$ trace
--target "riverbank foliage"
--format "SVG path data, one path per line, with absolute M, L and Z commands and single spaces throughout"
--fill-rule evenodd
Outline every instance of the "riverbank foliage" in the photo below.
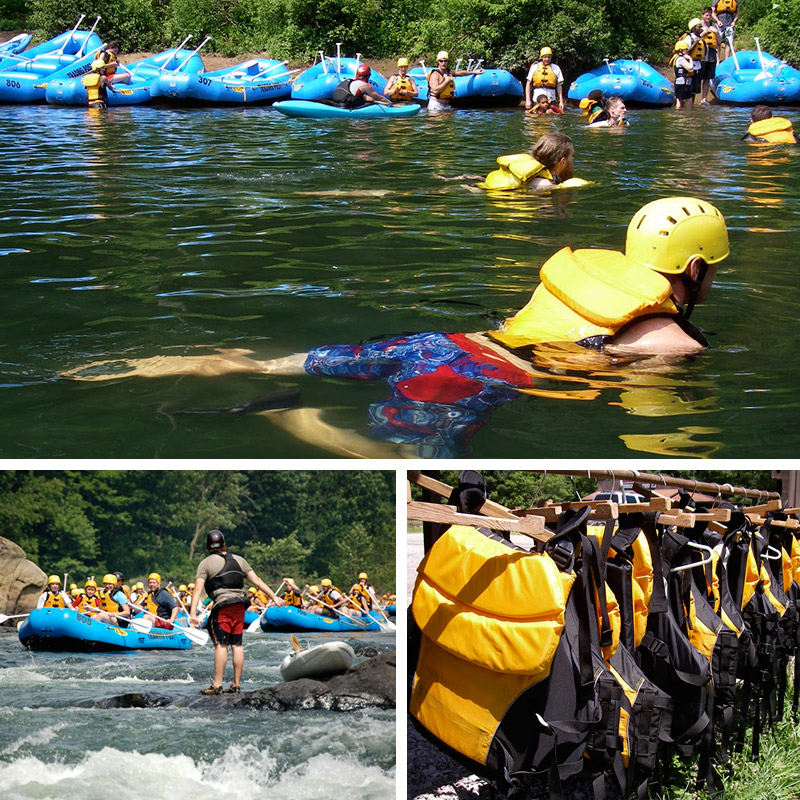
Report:
M 299 63 L 312 60 L 320 50 L 333 55 L 339 41 L 346 56 L 360 52 L 368 59 L 382 59 L 405 55 L 414 60 L 429 59 L 441 48 L 449 50 L 455 59 L 482 58 L 486 64 L 506 68 L 521 76 L 544 44 L 554 47 L 557 61 L 569 77 L 601 63 L 604 58 L 643 58 L 655 64 L 665 63 L 675 42 L 704 5 L 693 0 L 670 0 L 657 4 L 640 3 L 633 0 L 602 0 L 598 3 L 571 0 L 296 0 L 25 0 L 6 0 L 0 19 L 0 29 L 35 29 L 42 39 L 71 28 L 83 12 L 88 22 L 101 15 L 99 33 L 107 40 L 116 39 L 125 51 L 155 51 L 174 46 L 192 33 L 191 47 L 211 35 L 207 51 L 229 56 L 257 52 Z M 750 0 L 743 4 L 736 40 L 750 42 L 752 35 L 760 36 L 762 47 L 778 57 L 800 62 L 800 0 Z
M 155 569 L 166 579 L 182 583 L 194 576 L 197 564 L 205 555 L 206 532 L 216 527 L 224 532 L 230 549 L 245 556 L 261 578 L 275 587 L 287 574 L 301 583 L 313 583 L 326 576 L 347 589 L 365 569 L 375 587 L 384 590 L 395 588 L 395 474 L 390 471 L 143 471 L 33 471 L 0 471 L 0 535 L 18 544 L 46 573 L 71 574 L 73 581 L 119 569 L 128 579 L 141 578 Z

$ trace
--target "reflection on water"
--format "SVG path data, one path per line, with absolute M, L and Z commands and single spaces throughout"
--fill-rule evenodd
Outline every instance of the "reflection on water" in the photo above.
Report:
M 474 111 L 405 120 L 330 123 L 283 118 L 269 109 L 83 109 L 2 107 L 0 114 L 5 156 L 0 164 L 0 262 L 5 280 L 0 409 L 7 423 L 0 435 L 0 453 L 7 457 L 305 457 L 325 455 L 442 455 L 431 442 L 381 439 L 389 390 L 382 382 L 246 373 L 87 382 L 59 380 L 58 374 L 86 363 L 241 348 L 265 360 L 333 343 L 355 343 L 426 331 L 451 333 L 486 331 L 528 301 L 542 263 L 561 246 L 622 248 L 628 219 L 637 208 L 660 195 L 684 193 L 705 197 L 720 207 L 729 223 L 732 253 L 721 266 L 712 296 L 692 317 L 713 342 L 710 352 L 680 365 L 598 363 L 593 353 L 564 363 L 555 353 L 540 353 L 528 368 L 535 381 L 492 406 L 456 447 L 475 456 L 626 456 L 632 449 L 667 455 L 742 457 L 792 455 L 798 450 L 797 390 L 791 368 L 798 345 L 798 148 L 749 146 L 740 140 L 748 122 L 748 109 L 700 108 L 690 113 L 630 111 L 631 126 L 617 135 L 587 129 L 576 111 L 559 118 L 531 120 L 518 111 Z M 576 142 L 575 173 L 592 185 L 543 195 L 489 196 L 473 187 L 501 154 L 524 151 L 547 129 L 568 132 Z M 299 390 L 299 407 L 251 414 L 179 415 L 180 409 L 229 406 L 288 387 Z M 420 415 L 453 413 L 427 404 Z

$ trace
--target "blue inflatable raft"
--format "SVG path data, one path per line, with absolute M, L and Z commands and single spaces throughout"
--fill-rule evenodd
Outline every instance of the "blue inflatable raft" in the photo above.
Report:
M 416 104 L 404 104 L 393 106 L 375 103 L 368 103 L 360 108 L 348 109 L 323 102 L 317 102 L 297 100 L 287 100 L 274 103 L 273 108 L 286 116 L 306 118 L 325 119 L 337 118 L 344 119 L 375 118 L 407 117 L 416 115 L 420 110 L 420 106 Z
M 612 96 L 619 96 L 627 103 L 644 106 L 670 106 L 674 100 L 673 83 L 644 61 L 621 59 L 606 64 L 580 76 L 571 84 L 567 95 L 570 100 L 579 101 L 587 97 L 592 90 L 601 90 L 606 99 Z
M 251 59 L 235 66 L 211 72 L 205 72 L 182 76 L 187 84 L 182 97 L 202 103 L 215 104 L 233 104 L 240 105 L 249 104 L 268 103 L 291 96 L 291 72 L 286 69 L 286 62 L 270 59 Z M 162 94 L 172 97 L 178 96 L 171 93 L 174 89 L 172 80 L 163 79 L 162 83 L 170 83 L 170 91 L 164 90 Z
M 457 108 L 494 105 L 518 105 L 524 94 L 523 84 L 509 72 L 502 69 L 485 69 L 482 73 L 454 77 L 455 93 L 451 103 Z M 424 103 L 428 101 L 428 84 L 425 70 L 420 67 L 409 71 L 408 75 L 414 79 L 418 89 L 418 101 Z
M 353 58 L 334 58 L 326 57 L 297 76 L 292 86 L 291 93 L 291 99 L 312 101 L 327 100 L 332 99 L 334 90 L 345 79 L 354 79 L 357 66 L 363 62 Z M 369 83 L 379 94 L 383 94 L 388 80 L 375 70 L 372 70 Z
M 88 615 L 81 614 L 72 609 L 42 608 L 33 611 L 18 627 L 19 640 L 26 648 L 37 651 L 80 652 L 113 651 L 136 649 L 164 649 L 183 650 L 191 648 L 191 641 L 180 632 L 154 628 L 148 633 L 139 633 L 130 627 L 124 628 L 98 622 Z
M 130 83 L 114 82 L 114 91 L 108 90 L 107 101 L 109 106 L 139 105 L 161 96 L 161 82 L 167 77 L 174 74 L 192 74 L 203 70 L 202 58 L 194 51 L 173 48 L 128 65 L 118 67 L 117 76 L 125 72 L 130 73 Z M 81 79 L 91 68 L 91 57 L 88 62 L 77 64 L 65 74 L 60 73 L 51 77 L 48 82 L 45 96 L 48 103 L 60 105 L 88 105 L 87 91 Z
M 0 102 L 11 103 L 23 103 L 44 102 L 47 84 L 50 77 L 59 77 L 76 68 L 80 70 L 79 75 L 84 74 L 86 65 L 91 63 L 93 53 L 103 45 L 102 40 L 93 32 L 71 30 L 20 54 L 0 60 Z
M 31 34 L 21 33 L 0 44 L 0 59 L 5 55 L 10 55 L 19 53 L 22 51 L 29 45 L 33 38 Z
M 285 605 L 280 607 L 268 606 L 261 618 L 261 627 L 264 632 L 340 632 L 381 631 L 378 615 L 372 612 L 370 617 L 357 617 L 353 619 L 341 616 L 335 619 L 318 614 L 314 614 L 299 608 Z
M 712 85 L 718 100 L 723 103 L 734 104 L 786 104 L 800 102 L 800 71 L 788 65 L 784 62 L 765 52 L 751 51 L 742 51 L 726 59 L 717 66 L 715 78 Z

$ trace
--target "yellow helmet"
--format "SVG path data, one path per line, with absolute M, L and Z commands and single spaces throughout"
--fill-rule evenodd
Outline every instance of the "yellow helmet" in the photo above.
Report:
M 137 582 L 135 588 L 138 589 L 144 589 L 144 584 L 141 582 Z
M 724 218 L 717 208 L 706 201 L 688 197 L 673 197 L 660 199 L 647 204 L 636 213 L 628 226 L 625 253 L 629 258 L 658 272 L 670 274 L 682 274 L 694 257 L 699 257 L 709 264 L 719 263 L 729 255 L 729 240 Z
M 95 588 L 97 588 L 97 584 L 95 580 L 93 579 L 87 579 L 84 585 L 84 588 L 91 586 Z
M 403 57 L 402 57 L 398 59 L 397 64 L 398 67 L 407 66 L 409 66 L 409 62 L 407 58 Z
M 295 584 L 293 583 L 295 583 L 294 579 L 290 577 L 287 577 L 283 580 L 287 583 Z
M 95 72 L 99 72 L 107 68 L 107 64 L 101 57 L 92 61 L 91 66 L 91 70 Z
M 153 572 L 148 575 L 148 581 L 152 579 L 153 579 L 160 583 L 161 579 L 161 578 L 160 574 L 156 572 Z
M 59 576 L 54 574 L 48 577 L 47 583 L 49 584 L 54 583 L 61 584 L 61 580 Z
M 248 590 L 248 594 L 255 594 L 256 592 L 256 591 L 255 587 L 250 586 Z
M 193 583 L 189 583 L 188 585 L 188 589 L 192 590 L 195 588 L 195 584 Z
M 674 45 L 674 50 L 677 51 L 689 50 L 689 43 L 685 39 L 681 39 Z
M 309 592 L 317 593 L 317 595 L 320 591 L 320 587 L 316 585 L 312 585 L 314 586 L 309 587 Z
M 322 587 L 328 587 L 332 586 L 332 584 L 331 580 L 326 578 L 327 579 L 322 579 L 320 583 Z
M 110 583 L 116 585 L 117 579 L 115 575 L 110 573 L 104 575 L 102 582 L 104 583 Z
M 547 55 L 553 55 L 552 49 L 550 47 L 546 46 L 540 49 L 540 57 Z
M 358 578 L 359 580 L 364 579 L 368 579 L 368 574 L 365 572 L 361 572 L 360 574 L 359 572 Z
M 187 587 L 185 584 L 181 584 L 182 585 L 179 585 L 178 589 L 183 592 L 187 591 Z
M 443 50 L 438 52 L 437 56 L 437 60 L 449 60 L 449 53 Z

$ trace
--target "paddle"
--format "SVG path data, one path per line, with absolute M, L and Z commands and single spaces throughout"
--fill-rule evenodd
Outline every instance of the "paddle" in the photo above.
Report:
M 207 36 L 195 50 L 188 56 L 186 58 L 178 67 L 170 71 L 176 72 L 180 72 L 193 56 L 198 53 L 201 48 L 209 41 L 211 40 L 212 36 Z
M 101 18 L 100 16 L 97 16 L 95 22 L 89 32 L 86 36 L 82 44 L 80 49 L 76 55 L 77 58 L 82 58 L 84 54 L 84 50 L 89 39 L 89 38 L 94 31 Z
M 174 629 L 182 633 L 193 642 L 203 646 L 207 644 L 210 635 L 205 631 L 189 627 L 189 628 L 172 623 Z M 142 612 L 155 619 L 160 619 L 158 616 L 135 604 L 131 603 L 132 607 Z
M 379 602 L 373 591 L 368 590 L 368 592 L 375 605 L 375 608 L 381 616 L 382 616 L 388 631 L 396 631 L 396 624 L 390 621 L 381 607 Z
M 729 49 L 730 47 L 732 58 L 733 56 L 734 63 L 737 70 L 740 68 L 737 57 L 736 53 L 733 46 L 733 39 L 730 34 L 727 38 Z
M 295 635 L 292 633 L 290 636 L 294 652 L 301 652 L 302 649 L 297 640 Z
M 82 14 L 79 19 L 74 28 L 70 32 L 69 36 L 65 38 L 64 42 L 59 50 L 55 51 L 56 52 L 63 55 L 65 49 L 67 45 L 72 39 L 79 26 L 85 17 L 85 14 Z
M 25 614 L 13 615 L 8 615 L 0 614 L 0 625 L 11 619 L 23 618 L 29 616 L 30 612 Z
M 310 599 L 331 610 L 341 617 L 361 628 L 365 628 L 370 624 L 358 618 L 352 617 L 342 612 L 318 598 L 314 598 L 308 595 Z
M 261 629 L 260 623 L 266 609 L 266 607 L 262 612 L 257 619 L 250 623 L 245 632 L 252 633 L 258 633 Z M 280 591 L 283 587 L 285 583 L 283 580 L 274 594 L 279 595 Z
M 379 609 L 377 609 L 379 614 L 384 618 L 385 622 L 381 622 L 380 620 L 375 620 L 378 624 L 383 632 L 392 631 L 396 630 L 396 626 L 387 619 Z M 348 596 L 347 599 L 353 606 L 363 613 L 363 608 Z M 367 617 L 369 619 L 373 619 L 375 618 Z
M 761 66 L 761 72 L 755 76 L 754 80 L 756 80 L 768 77 L 773 77 L 770 72 L 766 69 L 764 61 L 763 54 L 761 49 L 759 37 L 754 37 L 757 48 L 760 66 Z

